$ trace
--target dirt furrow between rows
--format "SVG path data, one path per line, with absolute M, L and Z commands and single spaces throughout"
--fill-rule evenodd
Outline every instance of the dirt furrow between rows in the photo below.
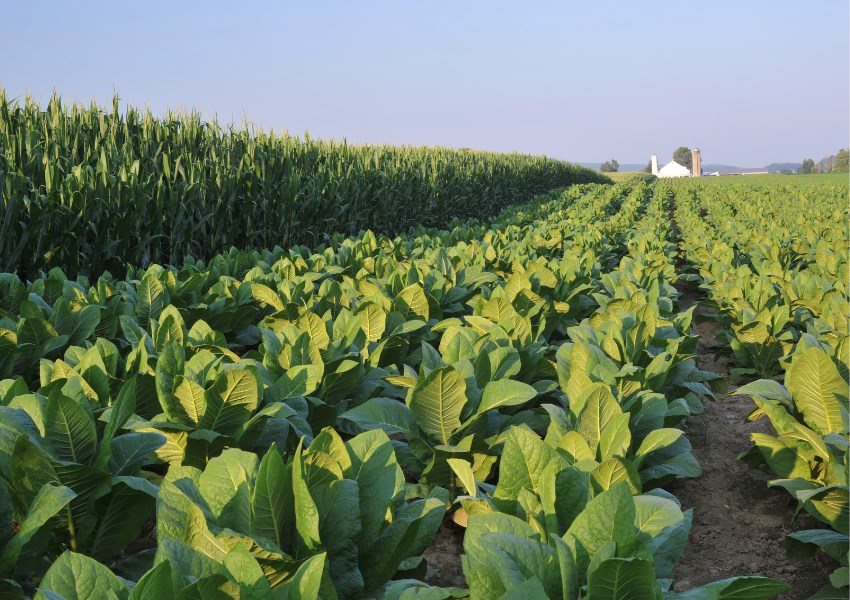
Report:
M 827 582 L 831 566 L 828 558 L 818 557 L 811 561 L 791 563 L 786 555 L 783 538 L 792 531 L 819 526 L 806 514 L 793 521 L 794 507 L 786 491 L 768 488 L 769 475 L 751 468 L 736 457 L 750 447 L 750 433 L 768 431 L 767 422 L 746 423 L 745 419 L 755 406 L 747 396 L 719 396 L 716 402 L 707 401 L 704 414 L 689 419 L 686 425 L 686 434 L 693 445 L 693 452 L 702 467 L 702 477 L 674 482 L 668 489 L 679 498 L 684 508 L 694 508 L 694 519 L 689 541 L 672 574 L 677 590 L 685 590 L 715 580 L 740 575 L 759 575 L 776 578 L 790 584 L 792 588 L 777 598 L 784 600 L 808 598 Z M 715 355 L 718 345 L 714 335 L 718 326 L 712 322 L 695 325 L 696 332 L 700 337 L 698 351 L 701 368 L 718 373 L 729 381 L 729 360 Z M 693 285 L 681 288 L 683 309 L 699 301 L 699 291 Z

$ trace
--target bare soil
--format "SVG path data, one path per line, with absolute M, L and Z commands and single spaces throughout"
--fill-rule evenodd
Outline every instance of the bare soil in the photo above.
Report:
M 807 598 L 828 582 L 829 572 L 838 565 L 822 554 L 809 561 L 793 563 L 787 558 L 784 546 L 784 535 L 797 530 L 819 527 L 818 523 L 806 514 L 793 521 L 794 503 L 785 490 L 768 488 L 769 474 L 753 469 L 736 458 L 750 447 L 750 432 L 772 433 L 766 420 L 748 424 L 744 419 L 756 406 L 747 396 L 733 395 L 719 398 L 716 402 L 707 401 L 705 413 L 687 420 L 686 432 L 703 473 L 699 478 L 676 481 L 668 489 L 679 498 L 684 508 L 694 508 L 694 519 L 689 541 L 672 574 L 677 590 L 687 590 L 712 581 L 739 575 L 759 575 L 779 579 L 791 585 L 791 589 L 777 597 L 784 600 Z M 715 339 L 716 323 L 704 323 L 694 326 L 700 336 L 699 357 L 701 368 L 721 374 L 729 381 L 729 360 L 715 355 L 717 343 Z M 686 308 L 698 300 L 695 287 L 683 287 L 682 307 Z
M 463 534 L 465 530 L 451 522 L 446 521 L 441 526 L 434 540 L 423 555 L 427 563 L 428 571 L 425 582 L 442 587 L 458 587 L 465 588 L 467 584 L 462 569 L 460 556 L 463 552 Z

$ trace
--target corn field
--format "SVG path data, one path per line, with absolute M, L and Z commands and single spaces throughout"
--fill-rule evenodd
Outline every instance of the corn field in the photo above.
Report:
M 541 192 L 574 183 L 607 181 L 599 174 L 571 164 L 542 157 L 437 148 L 351 145 L 261 132 L 246 124 L 239 128 L 205 120 L 196 112 L 171 113 L 162 118 L 131 107 L 122 112 L 116 95 L 110 110 L 94 104 L 65 103 L 55 94 L 43 108 L 33 98 L 12 99 L 0 87 L 0 271 L 11 271 L 30 278 L 59 265 L 68 276 L 106 272 L 122 275 L 129 266 L 181 262 L 186 255 L 203 261 L 227 249 L 315 244 L 332 232 L 353 234 L 364 228 L 394 234 L 415 225 L 434 226 L 454 218 L 489 217 L 510 204 L 527 201 Z

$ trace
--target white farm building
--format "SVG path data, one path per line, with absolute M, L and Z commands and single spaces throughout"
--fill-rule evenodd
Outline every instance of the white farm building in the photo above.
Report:
M 699 149 L 692 150 L 693 162 L 695 167 L 693 176 L 689 169 L 674 160 L 671 161 L 659 169 L 658 164 L 657 155 L 653 154 L 651 157 L 651 173 L 660 178 L 672 178 L 683 177 L 700 176 L 701 172 L 701 163 Z
M 657 177 L 662 178 L 691 177 L 690 169 L 672 160 L 659 170 L 656 172 Z

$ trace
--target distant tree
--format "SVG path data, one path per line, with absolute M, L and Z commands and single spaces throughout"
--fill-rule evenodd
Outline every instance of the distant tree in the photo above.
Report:
M 846 173 L 850 172 L 850 151 L 847 149 L 841 149 L 837 154 L 831 170 L 832 173 Z
M 619 163 L 614 159 L 609 160 L 603 163 L 600 170 L 604 173 L 609 172 L 617 172 L 619 168 Z
M 691 150 L 688 147 L 682 146 L 677 148 L 673 154 L 673 160 L 678 163 L 686 167 L 691 171 L 693 167 Z
M 799 172 L 802 174 L 808 174 L 812 173 L 814 168 L 815 168 L 815 164 L 813 159 L 808 158 L 803 160 Z
M 648 173 L 652 173 L 652 162 L 650 159 L 647 164 L 645 168 L 644 167 L 643 172 Z
M 816 163 L 816 164 L 819 173 L 830 173 L 832 169 L 834 163 L 836 159 L 836 155 L 832 155 L 825 157 Z
M 817 166 L 813 166 L 810 172 L 812 174 L 817 174 L 821 172 L 819 167 Z

